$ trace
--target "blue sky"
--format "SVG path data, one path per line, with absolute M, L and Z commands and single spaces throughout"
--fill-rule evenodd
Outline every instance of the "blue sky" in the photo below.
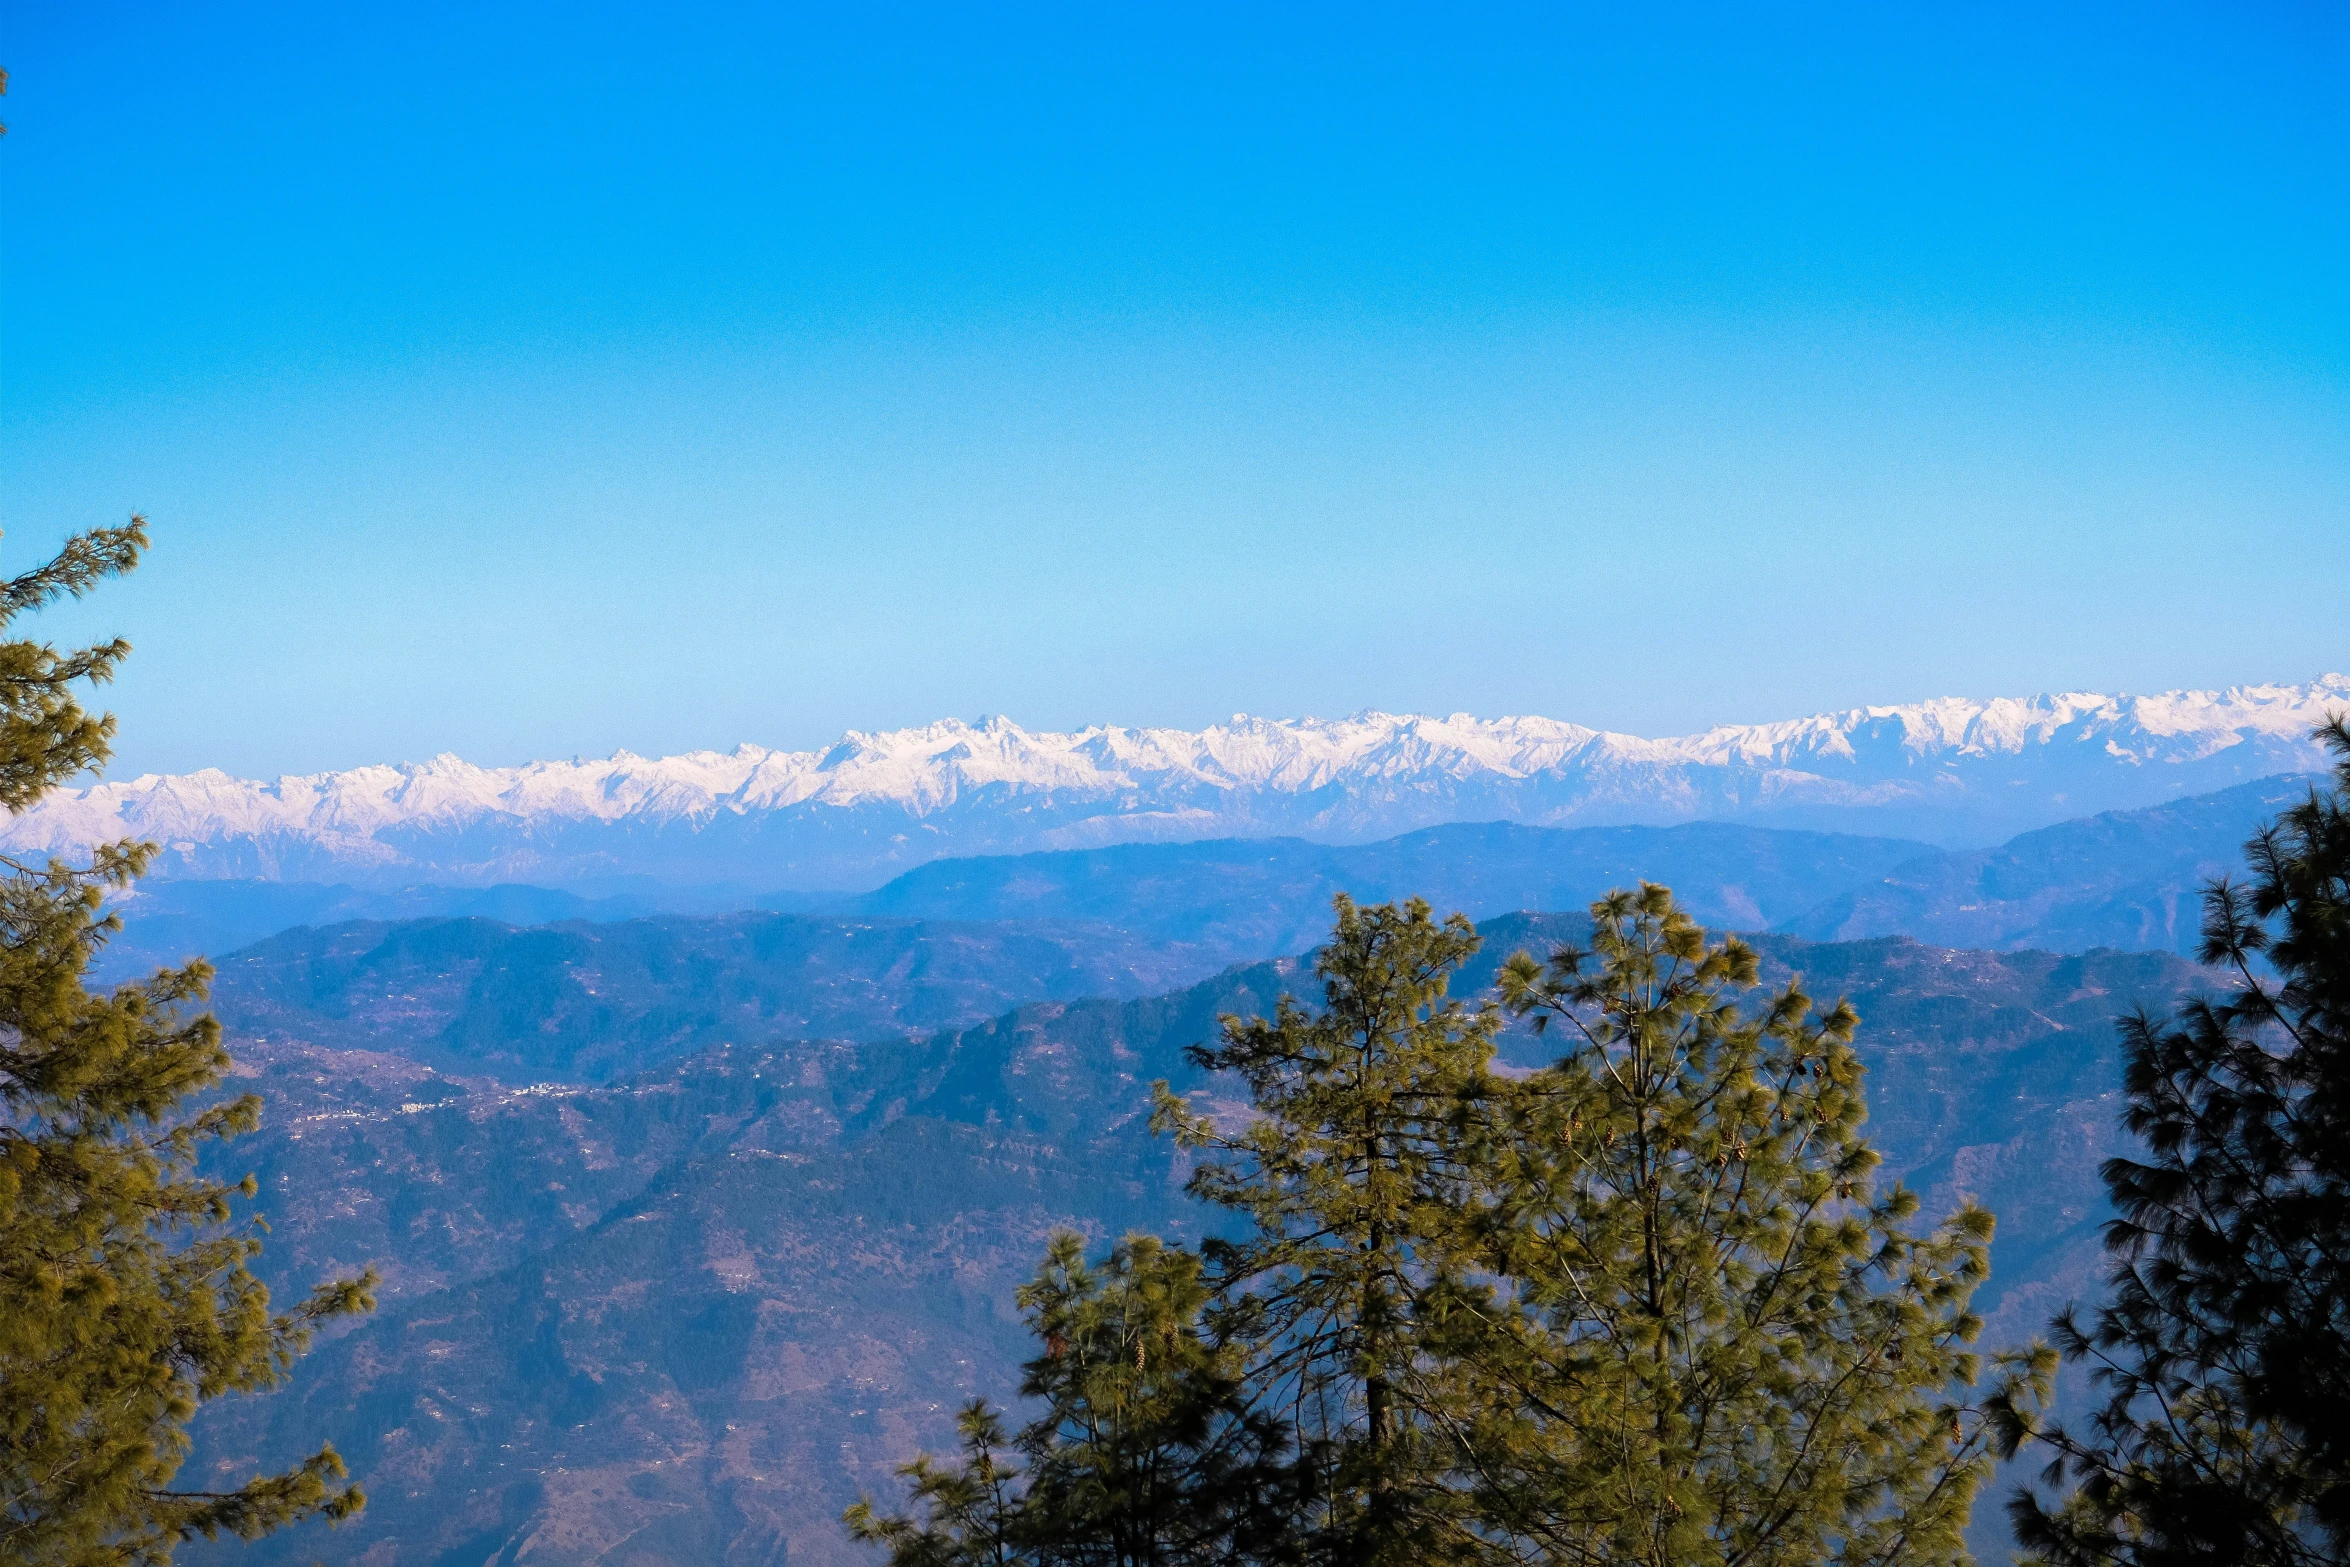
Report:
M 824 742 L 840 732 L 1000 711 L 1037 728 L 1384 709 L 1547 713 L 1649 734 L 1922 696 L 2305 679 L 2350 659 L 2350 24 L 2339 7 L 785 6 L 6 4 L 0 54 L 11 75 L 0 177 L 0 562 L 19 569 L 70 528 L 148 511 L 158 544 L 142 574 L 42 627 L 130 635 L 117 774 L 214 766 L 263 775 L 454 751 L 473 759 Z

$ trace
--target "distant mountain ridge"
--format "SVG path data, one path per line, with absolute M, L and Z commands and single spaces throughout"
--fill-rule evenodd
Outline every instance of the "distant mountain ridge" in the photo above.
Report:
M 1723 929 L 1761 930 L 1882 882 L 1884 877 L 1934 851 L 1913 841 L 1703 823 L 1666 827 L 1532 827 L 1509 823 L 1467 823 L 1428 828 L 1371 844 L 1324 845 L 1288 838 L 1158 844 L 943 860 L 916 869 L 845 905 L 843 911 L 886 918 L 1001 922 L 1045 919 L 1082 921 L 1162 942 L 1189 944 L 1231 962 L 1307 952 L 1327 936 L 1333 894 L 1344 891 L 1365 904 L 1422 896 L 1441 912 L 1461 911 L 1477 919 L 1527 910 L 1579 912 L 1605 893 L 1647 880 L 1668 884 L 1695 918 Z
M 1201 731 L 1099 726 L 1068 734 L 1029 732 L 1003 718 L 845 737 L 823 752 L 761 749 L 479 768 L 454 757 L 257 782 L 211 770 L 61 790 L 0 828 L 0 846 L 13 853 L 71 853 L 125 835 L 160 842 L 165 875 L 345 881 L 382 886 L 428 881 L 616 888 L 632 880 L 858 889 L 939 857 L 1225 837 L 1295 836 L 1354 843 L 1461 820 L 1578 826 L 1724 820 L 1975 845 L 2095 811 L 2140 807 L 2322 764 L 2310 728 L 2350 704 L 2350 678 L 2123 697 L 2084 693 L 1874 707 L 1650 740 L 1545 718 L 1361 714 L 1343 720 L 1238 718 Z
M 1158 942 L 1182 942 L 1234 961 L 1309 949 L 1319 938 L 1335 890 L 1369 902 L 1417 895 L 1480 919 L 1522 910 L 1575 911 L 1611 888 L 1662 881 L 1697 918 L 1715 927 L 1839 942 L 1901 936 L 1940 946 L 1989 951 L 2198 950 L 2202 889 L 2213 877 L 2243 873 L 2245 840 L 2324 779 L 2290 773 L 2137 810 L 2105 812 L 2021 834 L 1992 849 L 1937 851 L 1909 841 L 1700 822 L 1675 827 L 1539 828 L 1500 823 L 1446 825 L 1364 845 L 1318 845 L 1295 839 L 1226 840 L 938 860 L 833 909 L 878 917 L 973 921 L 1080 920 Z
M 214 1008 L 233 1038 L 407 1054 L 441 1068 L 517 1081 L 605 1082 L 718 1043 L 820 1038 L 867 1041 L 964 1024 L 1022 1001 L 1137 998 L 1207 978 L 1232 963 L 1288 958 L 1325 940 L 1335 891 L 1374 901 L 1418 895 L 1481 918 L 1534 907 L 1578 914 L 1594 898 L 1647 875 L 1674 882 L 1698 919 L 1756 927 L 1877 879 L 1920 851 L 1916 843 L 1697 824 L 1676 828 L 1546 829 L 1486 824 L 1437 828 L 1375 845 L 1331 848 L 1289 839 L 1137 847 L 934 863 L 851 905 L 813 914 L 758 912 L 597 920 L 555 914 L 562 922 L 527 929 L 478 915 L 307 923 L 217 957 Z M 563 897 L 542 889 L 504 888 L 501 900 L 519 914 Z M 273 884 L 204 883 L 250 900 Z M 136 903 L 125 935 L 142 933 Z
M 212 1007 L 237 1045 L 290 1039 L 338 1049 L 404 1054 L 442 1069 L 518 1082 L 600 1082 L 720 1043 L 820 1038 L 867 1041 L 969 1024 L 1022 1002 L 1150 995 L 1193 982 L 1224 965 L 1180 944 L 1148 942 L 1114 930 L 1045 920 L 1013 925 L 810 917 L 756 912 L 518 928 L 482 918 L 363 921 L 292 930 L 221 958 Z
M 2245 875 L 2244 845 L 2254 831 L 2325 783 L 2323 775 L 2287 775 L 2140 810 L 2109 812 L 2020 835 L 1997 848 L 1921 856 L 1773 927 L 1812 940 L 1845 941 L 1900 935 L 1932 945 L 1983 950 L 2084 951 L 2100 947 L 2193 954 L 2200 946 L 2203 887 L 2216 877 Z
M 2198 944 L 2201 887 L 2241 868 L 2243 842 L 2322 776 L 2283 775 L 2133 811 L 2103 813 L 2024 833 L 1993 849 L 1938 851 L 1920 842 L 1728 824 L 1555 828 L 1502 823 L 1452 823 L 1366 844 L 1330 845 L 1285 836 L 935 859 L 864 895 L 774 893 L 753 897 L 675 886 L 598 900 L 532 885 L 412 886 L 386 892 L 294 881 L 150 879 L 116 901 L 127 925 L 103 948 L 98 969 L 109 980 L 205 954 L 241 970 L 250 944 L 312 926 L 320 942 L 354 920 L 388 933 L 406 922 L 471 921 L 505 927 L 607 925 L 658 917 L 675 929 L 749 909 L 855 926 L 942 922 L 1009 936 L 1021 930 L 1123 967 L 1104 971 L 1105 995 L 1126 993 L 1119 971 L 1171 984 L 1174 976 L 1306 950 L 1320 941 L 1336 891 L 1370 902 L 1414 896 L 1479 919 L 1522 910 L 1576 911 L 1606 891 L 1650 879 L 1668 884 L 1693 915 L 1716 927 L 1841 941 L 1903 935 L 1933 944 L 1984 950 L 2163 950 L 2192 955 Z

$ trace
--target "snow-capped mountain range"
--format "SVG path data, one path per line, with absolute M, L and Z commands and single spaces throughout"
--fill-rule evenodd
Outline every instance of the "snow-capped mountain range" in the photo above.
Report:
M 0 828 L 8 852 L 75 854 L 100 841 L 139 836 L 160 843 L 165 875 L 348 881 L 372 886 L 517 882 L 581 887 L 633 879 L 758 889 L 870 887 L 931 858 L 1160 840 L 1283 835 L 1360 842 L 1452 820 L 1578 825 L 1724 820 L 1982 844 L 2062 819 L 2153 803 L 2326 764 L 2311 728 L 2350 705 L 2350 675 L 2306 683 L 2131 696 L 2071 693 L 2020 699 L 1943 699 L 1648 740 L 1551 719 L 1399 716 L 1370 711 L 1340 720 L 1236 718 L 1201 731 L 1096 727 L 1073 733 L 1029 732 L 1002 718 L 844 737 L 826 751 L 736 750 L 480 768 L 453 757 L 258 782 L 211 770 L 62 789 Z

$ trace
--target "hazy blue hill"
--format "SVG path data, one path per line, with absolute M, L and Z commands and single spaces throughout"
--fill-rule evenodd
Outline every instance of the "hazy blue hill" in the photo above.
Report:
M 850 905 L 870 915 L 969 920 L 1073 919 L 1113 926 L 1158 940 L 1186 942 L 1235 960 L 1306 950 L 1328 929 L 1331 896 L 1342 890 L 1367 903 L 1415 895 L 1477 918 L 1524 909 L 1572 909 L 1644 877 L 1667 883 L 1701 919 L 1732 928 L 1765 928 L 1932 850 L 1911 841 L 1704 823 L 1673 827 L 1544 828 L 1487 822 L 1436 827 L 1368 845 L 1332 846 L 1290 838 L 1143 845 L 935 862 L 900 877 Z
M 1519 908 L 1570 907 L 1637 877 L 1640 864 L 1673 876 L 1707 917 L 1733 924 L 1768 925 L 1928 850 L 1918 843 L 1707 824 L 1680 828 L 1545 829 L 1486 824 L 1437 828 L 1381 843 L 1337 848 L 1294 839 L 1232 840 L 938 862 L 868 895 L 634 884 L 602 896 L 522 884 L 479 887 L 420 885 L 392 891 L 303 880 L 151 878 L 118 905 L 127 924 L 101 957 L 99 972 L 112 978 L 201 955 L 219 956 L 299 927 L 463 917 L 529 926 L 579 921 L 609 923 L 661 915 L 717 915 L 742 909 L 973 921 L 1056 919 L 1116 925 L 1149 939 L 1200 944 L 1210 964 L 1298 950 L 1318 937 L 1333 892 L 1346 888 L 1374 901 L 1426 887 L 1430 896 L 1478 915 Z
M 102 955 L 98 971 L 110 977 L 186 961 L 189 957 L 227 953 L 289 929 L 365 920 L 390 921 L 424 918 L 476 917 L 523 925 L 628 919 L 676 909 L 675 902 L 644 893 L 599 898 L 535 886 L 448 887 L 426 885 L 391 891 L 360 889 L 347 884 L 249 879 L 150 878 L 116 905 L 126 924 Z
M 484 918 L 522 927 L 576 921 L 614 922 L 664 914 L 713 915 L 751 909 L 793 914 L 823 911 L 844 901 L 841 892 L 756 891 L 743 885 L 659 885 L 644 877 L 616 878 L 570 890 L 522 884 L 475 886 L 420 885 L 390 890 L 306 881 L 154 877 L 114 904 L 126 926 L 104 949 L 94 969 L 102 978 L 116 978 L 201 956 L 219 956 L 299 926 L 324 926 L 360 920 L 391 922 L 433 918 Z
M 283 1286 L 379 1256 L 396 1262 L 381 1317 L 316 1352 L 286 1395 L 227 1405 L 208 1420 L 195 1472 L 240 1473 L 331 1432 L 375 1500 L 353 1530 L 188 1554 L 189 1561 L 433 1563 L 830 1562 L 857 1561 L 833 1521 L 859 1489 L 887 1489 L 894 1460 L 946 1439 L 953 1409 L 969 1395 L 1005 1396 L 1026 1348 L 1010 1300 L 1052 1226 L 1074 1222 L 1102 1241 L 1130 1226 L 1196 1232 L 1169 1150 L 1143 1127 L 1143 1095 L 1154 1076 L 1197 1087 L 1180 1055 L 1227 1011 L 1260 1011 L 1312 978 L 1289 960 L 1241 966 L 1160 997 L 1032 1002 L 970 1026 L 877 1044 L 713 1048 L 614 1083 L 533 1092 L 446 1077 L 409 1059 L 272 1043 L 249 1051 L 272 1108 L 264 1132 L 233 1150 L 274 1191 L 332 1194 L 272 1213 L 271 1278 Z M 2113 1014 L 2138 1001 L 2163 1006 L 2207 978 L 2167 954 L 1963 954 L 1896 940 L 1826 945 L 1770 936 L 1761 942 L 1772 975 L 1801 970 L 1821 997 L 1849 992 L 1862 1014 L 1874 1132 L 1889 1161 L 1941 1210 L 1970 1190 L 2001 1212 L 1988 1340 L 2021 1338 L 2085 1280 L 2101 1210 L 2094 1167 L 2115 1146 Z M 1487 946 L 1463 988 L 1474 992 L 1508 953 L 1579 934 L 1579 917 L 1523 914 L 1484 922 Z M 1516 1035 L 1508 1054 L 1536 1060 L 1542 1044 Z
M 1187 949 L 1148 943 L 1117 931 L 1063 924 L 996 925 L 751 913 L 519 928 L 484 919 L 363 922 L 291 930 L 220 960 L 215 1009 L 236 1036 L 389 1052 L 510 1081 L 606 1079 L 715 1044 L 819 1037 L 872 1038 L 970 1021 L 1031 998 L 1132 995 L 1164 989 L 1216 966 Z
M 2201 886 L 2213 877 L 2243 871 L 2242 845 L 2257 825 L 2307 793 L 2312 777 L 2282 775 L 2146 809 L 2106 813 L 2026 833 L 1996 848 L 1923 857 L 1894 867 L 1879 880 L 1853 888 L 1779 925 L 1789 933 L 1832 941 L 1900 933 L 1938 945 L 2000 950 L 2028 947 L 2077 952 L 2102 947 L 2192 952 L 2198 941 Z

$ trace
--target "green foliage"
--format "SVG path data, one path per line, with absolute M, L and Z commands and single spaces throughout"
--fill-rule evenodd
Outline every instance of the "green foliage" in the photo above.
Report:
M 1028 1536 L 1043 1561 L 1116 1567 L 1219 1561 L 1235 1548 L 1253 1560 L 1277 1560 L 1290 1553 L 1293 1479 L 1281 1426 L 1245 1400 L 1245 1364 L 1238 1347 L 1202 1331 L 1213 1298 L 1198 1255 L 1145 1236 L 1129 1237 L 1098 1270 L 1086 1266 L 1079 1235 L 1056 1235 L 1043 1268 L 1019 1298 L 1046 1352 L 1028 1365 L 1022 1392 L 1045 1407 L 1019 1442 L 1029 1461 Z
M 1188 1146 L 1223 1156 L 1199 1166 L 1188 1185 L 1192 1195 L 1247 1216 L 1254 1234 L 1239 1243 L 1210 1241 L 1204 1249 L 1220 1276 L 1231 1333 L 1249 1344 L 1254 1395 L 1297 1433 L 1301 1459 L 1312 1471 L 1309 1536 L 1325 1559 L 1361 1564 L 1426 1563 L 1475 1557 L 1480 1541 L 1455 1476 L 1454 1378 L 1430 1345 L 1431 1305 L 1457 1291 L 1456 1219 L 1469 1202 L 1473 1177 L 1456 1127 L 1460 1111 L 1499 1081 L 1489 1071 L 1498 1014 L 1447 998 L 1450 978 L 1478 949 L 1475 930 L 1458 914 L 1440 924 L 1423 901 L 1364 909 L 1340 895 L 1332 938 L 1315 956 L 1325 1007 L 1311 1013 L 1284 996 L 1273 1019 L 1225 1019 L 1221 1043 L 1190 1052 L 1195 1066 L 1234 1073 L 1249 1088 L 1255 1113 L 1230 1129 L 1159 1087 L 1154 1122 Z
M 1912 1229 L 1918 1198 L 1900 1186 L 1873 1192 L 1852 1008 L 1841 1002 L 1821 1012 L 1794 982 L 1748 1007 L 1758 960 L 1741 941 L 1712 944 L 1660 886 L 1594 903 L 1591 949 L 1563 948 L 1545 964 L 1517 953 L 1500 977 L 1503 1002 L 1566 1046 L 1555 1064 L 1513 1086 L 1478 1158 L 1490 1271 L 1505 1282 L 1470 1339 L 1479 1398 L 1474 1440 L 1478 1503 L 1496 1527 L 1548 1561 L 1571 1563 L 1867 1563 L 1959 1561 L 1973 1493 L 1990 1469 L 1985 1421 L 1964 1395 L 1979 1373 L 1969 1296 L 1986 1275 L 1992 1216 L 1970 1203 L 1929 1235 Z M 2006 1363 L 2006 1376 L 2030 1383 L 2035 1367 L 2026 1359 Z
M 2010 1414 L 2008 1442 L 2036 1439 L 2054 1450 L 2045 1483 L 2071 1489 L 2053 1502 L 2027 1492 L 2012 1504 L 2019 1538 L 2043 1561 L 2157 1567 L 2201 1563 L 2306 1564 L 2350 1561 L 2350 730 L 2339 716 L 2318 732 L 2340 759 L 2331 790 L 2312 793 L 2249 843 L 2251 885 L 2220 882 L 2207 891 L 2203 960 L 2232 968 L 2241 985 L 2230 996 L 2189 1001 L 2167 1022 L 2141 1012 L 2122 1021 L 2129 1128 L 2147 1147 L 2144 1160 L 2112 1159 L 2101 1170 L 2119 1217 L 2107 1226 L 2110 1295 L 2087 1326 L 2073 1309 L 2055 1325 L 2065 1359 L 2086 1364 L 2106 1396 L 2081 1429 L 2039 1425 L 2026 1409 Z
M 1257 1561 L 1290 1556 L 1293 1470 L 1285 1462 L 1279 1425 L 1244 1406 L 1242 1363 L 1233 1347 L 1202 1335 L 1202 1317 L 1211 1297 L 1197 1256 L 1141 1236 L 1115 1248 L 1099 1270 L 1085 1264 L 1081 1236 L 1056 1235 L 1037 1278 L 1020 1292 L 1020 1304 L 1045 1351 L 1028 1365 L 1022 1391 L 1044 1410 L 1008 1444 L 998 1415 L 979 1402 L 962 1411 L 962 1461 L 947 1467 L 920 1456 L 902 1471 L 923 1519 L 880 1515 L 862 1501 L 845 1518 L 854 1538 L 887 1546 L 894 1567 L 1016 1562 L 1071 1567 L 1166 1567 L 1228 1560 L 1236 1550 Z M 1013 1468 L 1006 1447 L 1017 1447 L 1026 1468 Z
M 199 1149 L 253 1127 L 260 1107 L 251 1096 L 190 1109 L 187 1101 L 216 1085 L 228 1064 L 215 1021 L 186 1011 L 203 997 L 211 970 L 199 961 L 99 995 L 84 986 L 84 968 L 118 922 L 101 911 L 105 892 L 138 876 L 150 846 L 123 843 L 101 849 L 87 869 L 0 861 L 0 1558 L 79 1567 L 168 1561 L 175 1544 L 196 1535 L 257 1536 L 304 1516 L 346 1517 L 364 1502 L 330 1447 L 291 1469 L 221 1493 L 168 1489 L 187 1452 L 186 1423 L 206 1399 L 274 1386 L 320 1321 L 366 1308 L 372 1277 L 327 1284 L 291 1311 L 272 1313 L 267 1292 L 245 1266 L 259 1248 L 258 1225 L 232 1222 L 232 1198 L 252 1193 L 197 1174 Z M 120 640 L 65 655 L 29 640 L 0 643 L 0 804 L 19 810 L 68 777 L 105 759 L 114 721 L 80 709 L 71 683 L 107 679 L 128 648 Z M 0 586 L 0 623 L 132 568 L 147 542 L 142 521 L 75 538 L 51 564 Z
M 982 1401 L 973 1401 L 960 1412 L 956 1425 L 961 1439 L 961 1462 L 944 1466 L 923 1453 L 900 1469 L 922 1518 L 876 1514 L 869 1500 L 862 1500 L 848 1510 L 843 1519 L 853 1540 L 887 1547 L 892 1567 L 1008 1567 L 1025 1559 L 1019 1543 L 1020 1474 L 1006 1451 L 1009 1445 L 1000 1417 Z

